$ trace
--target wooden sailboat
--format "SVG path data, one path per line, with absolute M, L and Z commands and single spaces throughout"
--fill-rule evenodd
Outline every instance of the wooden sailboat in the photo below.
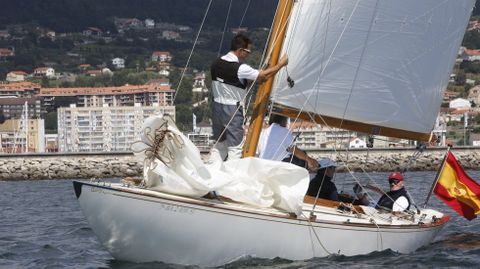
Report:
M 116 259 L 138 262 L 160 261 L 168 263 L 214 266 L 225 264 L 245 256 L 299 260 L 336 254 L 355 255 L 390 249 L 404 253 L 411 252 L 430 243 L 449 218 L 437 210 L 425 209 L 414 212 L 393 214 L 365 206 L 357 206 L 319 199 L 303 198 L 309 180 L 305 170 L 288 164 L 249 158 L 226 164 L 220 172 L 202 165 L 199 155 L 175 128 L 169 119 L 153 118 L 146 121 L 143 153 L 146 159 L 145 169 L 146 183 L 141 185 L 85 182 L 74 182 L 75 193 L 89 223 L 99 240 Z M 253 156 L 267 103 L 271 99 L 280 114 L 307 118 L 323 124 L 367 133 L 413 139 L 428 140 L 453 63 L 475 0 L 464 0 L 346 1 L 282 0 L 279 4 L 269 44 L 269 62 L 274 65 L 282 51 L 290 54 L 289 75 L 295 79 L 295 87 L 288 86 L 286 73 L 281 73 L 273 80 L 267 81 L 259 91 L 244 156 Z M 211 198 L 203 196 L 215 190 L 219 196 Z

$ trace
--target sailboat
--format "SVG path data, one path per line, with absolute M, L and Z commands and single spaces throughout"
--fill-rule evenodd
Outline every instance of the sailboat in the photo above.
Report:
M 138 262 L 158 261 L 184 265 L 219 266 L 247 256 L 266 258 L 279 257 L 292 260 L 300 260 L 337 254 L 351 256 L 389 249 L 402 253 L 408 253 L 429 244 L 449 220 L 448 216 L 436 210 L 427 208 L 394 214 L 366 206 L 348 204 L 304 196 L 308 185 L 308 171 L 291 164 L 253 158 L 263 118 L 269 102 L 276 112 L 290 117 L 308 119 L 320 124 L 371 134 L 425 141 L 429 140 L 446 86 L 474 4 L 475 0 L 364 0 L 342 1 L 316 0 L 280 0 L 268 44 L 266 62 L 274 65 L 283 52 L 289 55 L 288 73 L 282 71 L 274 78 L 262 84 L 257 96 L 244 150 L 244 158 L 211 166 L 203 164 L 197 148 L 176 129 L 173 120 L 166 116 L 148 118 L 145 123 L 141 142 L 135 148 L 145 161 L 143 181 L 115 183 L 74 181 L 75 194 L 90 226 L 106 249 L 117 259 Z

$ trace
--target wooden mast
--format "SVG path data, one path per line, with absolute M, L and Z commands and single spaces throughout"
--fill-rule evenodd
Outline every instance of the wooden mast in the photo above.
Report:
M 250 157 L 255 156 L 259 137 L 261 132 L 269 98 L 274 78 L 274 76 L 272 76 L 263 83 L 258 90 L 254 104 L 252 116 L 246 138 L 245 144 L 243 148 L 243 157 Z M 269 66 L 275 66 L 278 62 L 284 39 L 287 22 L 292 9 L 294 0 L 280 0 L 274 22 L 267 50 L 267 52 L 272 51 L 271 57 L 269 62 Z

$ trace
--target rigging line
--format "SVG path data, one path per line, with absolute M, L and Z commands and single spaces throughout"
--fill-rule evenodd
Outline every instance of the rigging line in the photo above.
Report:
M 325 65 L 321 70 L 316 83 L 317 85 L 319 82 L 320 78 L 323 74 L 326 68 L 329 64 L 345 32 L 354 14 L 358 7 L 360 0 L 357 0 L 356 4 L 355 4 L 354 8 L 350 14 L 348 19 L 338 39 L 337 40 L 335 45 L 332 51 L 329 56 L 327 61 Z M 301 109 L 298 114 L 297 119 L 301 113 L 308 102 L 310 106 L 311 105 L 309 101 L 314 92 L 315 91 L 310 91 L 310 93 L 303 104 Z M 302 91 L 300 94 L 304 97 L 306 96 L 304 95 Z
M 345 34 L 347 27 L 350 23 L 353 16 L 358 7 L 360 0 L 357 0 L 357 1 L 352 11 L 349 16 L 349 17 L 342 30 L 339 37 L 336 42 L 334 47 L 327 60 L 325 65 L 321 70 L 318 79 L 316 83 L 318 83 L 319 80 L 325 71 L 327 66 L 328 66 L 342 39 L 344 34 Z
M 291 12 L 290 12 L 284 24 L 279 26 L 276 33 L 271 32 L 270 38 L 274 38 L 272 40 L 272 45 L 270 49 L 271 50 L 267 52 L 265 61 L 263 62 L 262 69 L 268 66 L 268 62 L 270 61 L 270 57 L 276 45 L 280 38 L 279 34 L 282 32 L 286 33 L 285 32 L 286 26 L 287 26 L 291 17 Z M 282 14 L 282 19 L 285 14 L 285 12 L 287 8 L 287 5 L 285 5 Z M 271 30 L 272 32 L 273 30 L 273 26 L 272 26 Z M 278 5 L 277 7 L 277 14 L 278 12 Z
M 294 21 L 292 24 L 292 37 L 296 31 L 298 22 L 300 20 L 300 16 L 297 15 L 301 12 L 301 11 L 304 1 L 300 2 L 300 6 L 296 9 L 297 13 Z M 293 40 L 293 38 L 290 38 L 288 43 L 285 48 L 285 51 L 290 51 Z M 306 101 L 302 107 L 302 109 L 297 115 L 294 120 L 294 124 L 297 123 L 297 122 L 305 104 L 308 100 L 308 98 L 306 98 Z M 289 21 L 292 15 L 292 13 L 290 13 L 288 21 Z M 286 138 L 286 136 L 285 136 L 282 141 L 282 145 L 285 140 Z M 304 132 L 302 131 L 298 132 L 301 134 Z M 292 158 L 290 162 L 293 160 L 293 155 L 292 153 Z M 279 150 L 277 147 L 277 151 Z M 295 1 L 294 5 L 296 3 Z
M 220 43 L 217 54 L 217 57 L 221 56 L 220 55 L 223 43 L 226 30 L 230 14 L 233 0 L 230 0 L 230 1 L 227 14 L 226 17 L 222 34 Z
M 262 68 L 264 60 L 265 59 L 267 54 L 268 40 L 271 38 L 273 29 L 274 22 L 273 19 L 270 28 L 269 33 L 267 37 L 267 45 L 266 43 L 263 47 L 262 56 L 259 63 L 257 67 L 257 70 L 260 70 Z M 250 97 L 248 97 L 248 100 L 245 105 L 245 111 L 247 112 L 252 100 L 253 94 L 246 94 Z M 245 15 L 250 3 L 250 0 L 249 1 L 245 10 Z M 247 117 L 245 117 L 244 121 L 244 125 L 245 125 L 247 121 Z M 254 82 L 250 85 L 253 87 Z M 242 21 L 243 23 L 243 19 L 242 17 Z
M 185 75 L 186 70 L 190 62 L 190 60 L 192 56 L 197 43 L 201 32 L 203 28 L 205 21 L 210 9 L 213 0 L 210 0 L 203 18 L 199 29 L 191 50 L 190 53 L 189 58 L 188 56 L 187 62 L 182 72 L 182 74 L 176 88 L 175 94 L 173 98 L 173 104 L 175 101 L 177 96 L 180 89 L 179 88 L 182 82 Z
M 311 216 L 313 216 L 314 211 L 316 207 L 318 199 L 319 199 L 319 195 L 324 182 L 325 182 L 326 171 L 327 167 L 323 175 L 322 181 L 316 195 L 312 209 L 310 213 Z M 333 181 L 333 178 L 330 180 Z M 335 177 L 335 174 L 334 175 Z
M 269 32 L 267 38 L 266 43 L 263 47 L 262 56 L 258 65 L 257 68 L 259 70 L 265 67 L 266 65 L 265 61 L 264 61 L 268 56 L 267 57 L 268 42 L 272 36 L 273 29 L 274 24 L 274 20 L 272 20 L 272 23 L 271 23 Z M 245 9 L 244 16 L 243 14 L 242 20 L 239 27 L 240 29 L 240 27 L 243 22 L 244 17 L 248 9 L 250 4 L 250 0 L 249 0 Z M 253 95 L 250 95 L 246 104 L 247 111 L 250 106 Z M 278 11 L 278 5 L 277 7 L 277 13 Z M 244 125 L 246 122 L 246 117 L 245 120 Z
M 380 248 L 378 248 L 378 251 L 381 251 L 383 248 L 383 236 L 379 226 L 375 220 L 376 219 L 372 218 L 371 221 L 377 228 L 378 236 L 380 239 Z M 378 244 L 378 241 L 377 242 Z
M 349 25 L 354 13 L 358 7 L 360 0 L 357 0 L 357 1 L 354 8 L 350 14 L 350 15 L 342 31 L 342 32 L 337 40 L 335 45 L 331 53 L 330 54 L 326 63 L 321 70 L 316 83 L 314 84 L 318 85 L 320 78 L 323 74 L 330 62 L 346 30 L 348 25 Z M 310 97 L 313 95 L 314 91 L 311 91 L 307 98 L 305 98 L 305 101 L 302 106 L 301 111 L 300 110 L 296 118 L 298 118 L 301 113 L 308 102 L 310 106 L 311 105 L 309 101 Z M 336 151 L 336 142 L 334 145 L 335 153 Z M 303 97 L 304 96 L 305 97 L 305 96 L 302 91 L 301 93 Z M 326 122 L 322 119 L 324 123 Z M 320 89 L 317 86 L 318 90 Z M 310 117 L 312 116 L 309 113 Z M 312 106 L 313 108 L 316 106 Z M 315 108 L 314 111 L 316 111 Z M 315 122 L 315 120 L 312 121 Z M 330 9 L 331 11 L 331 6 Z
M 323 249 L 328 255 L 331 255 L 332 253 L 328 251 L 320 239 L 320 238 L 315 230 L 315 228 L 312 223 L 310 219 L 302 213 L 303 217 L 308 220 L 309 226 L 313 232 L 317 240 L 317 241 Z
M 365 39 L 364 44 L 360 57 L 360 61 L 356 70 L 355 73 L 353 81 L 344 111 L 342 117 L 340 124 L 340 128 L 342 127 L 349 104 L 351 98 L 356 84 L 360 69 L 362 63 L 364 59 L 365 52 L 367 48 L 368 42 L 375 20 L 376 16 L 378 12 L 379 0 L 377 0 L 372 18 L 370 23 L 369 30 Z
M 240 22 L 238 27 L 239 29 L 242 25 L 248 9 L 250 4 L 251 0 L 248 0 L 246 7 L 243 14 Z
M 330 19 L 332 5 L 331 4 L 332 0 L 329 1 L 329 5 L 328 12 L 326 18 L 327 19 L 326 24 L 323 41 L 322 55 L 322 59 L 321 61 L 322 65 L 320 69 L 323 69 L 323 64 L 325 60 L 326 50 L 326 45 L 328 32 Z M 315 105 L 317 105 L 319 100 L 319 95 L 317 94 L 315 102 Z M 318 87 L 318 91 L 320 90 Z M 323 14 L 323 9 L 322 12 Z
M 267 39 L 267 44 L 265 44 L 259 64 L 257 68 L 259 71 L 267 66 L 267 61 L 264 60 L 269 57 L 267 51 L 268 43 L 268 39 L 269 41 L 273 34 L 274 19 L 272 22 Z M 248 100 L 245 105 L 245 111 L 247 111 L 250 106 L 251 102 L 253 96 L 246 94 L 250 97 L 248 97 Z M 250 4 L 250 0 L 249 0 L 246 7 L 244 14 L 244 17 Z M 247 118 L 246 116 L 244 120 L 244 125 L 246 124 Z M 254 83 L 251 83 L 252 87 L 253 87 Z M 278 12 L 278 5 L 277 7 L 277 14 Z M 243 18 L 242 16 L 242 20 L 241 24 L 243 22 Z M 272 51 L 270 51 L 271 55 Z M 284 11 L 286 10 L 285 8 Z

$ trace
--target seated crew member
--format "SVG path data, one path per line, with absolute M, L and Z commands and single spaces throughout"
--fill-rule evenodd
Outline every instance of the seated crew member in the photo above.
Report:
M 335 185 L 332 181 L 335 173 L 336 165 L 331 159 L 325 158 L 327 159 L 322 159 L 318 162 L 319 166 L 319 170 L 318 170 L 316 175 L 310 182 L 306 195 L 316 197 L 320 198 L 327 199 L 335 201 L 339 201 L 339 197 L 337 189 Z
M 410 209 L 410 201 L 409 196 L 404 186 L 404 178 L 401 173 L 397 172 L 392 172 L 388 178 L 390 187 L 390 191 L 382 195 L 382 196 L 377 203 L 376 208 L 379 209 L 387 209 L 393 212 L 400 212 Z
M 310 157 L 303 151 L 292 145 L 295 142 L 291 132 L 287 127 L 287 118 L 277 114 L 272 114 L 269 121 L 269 127 L 263 129 L 259 140 L 257 152 L 259 157 L 264 159 L 275 160 L 294 163 L 294 164 L 313 170 L 318 169 L 318 162 L 314 159 Z

